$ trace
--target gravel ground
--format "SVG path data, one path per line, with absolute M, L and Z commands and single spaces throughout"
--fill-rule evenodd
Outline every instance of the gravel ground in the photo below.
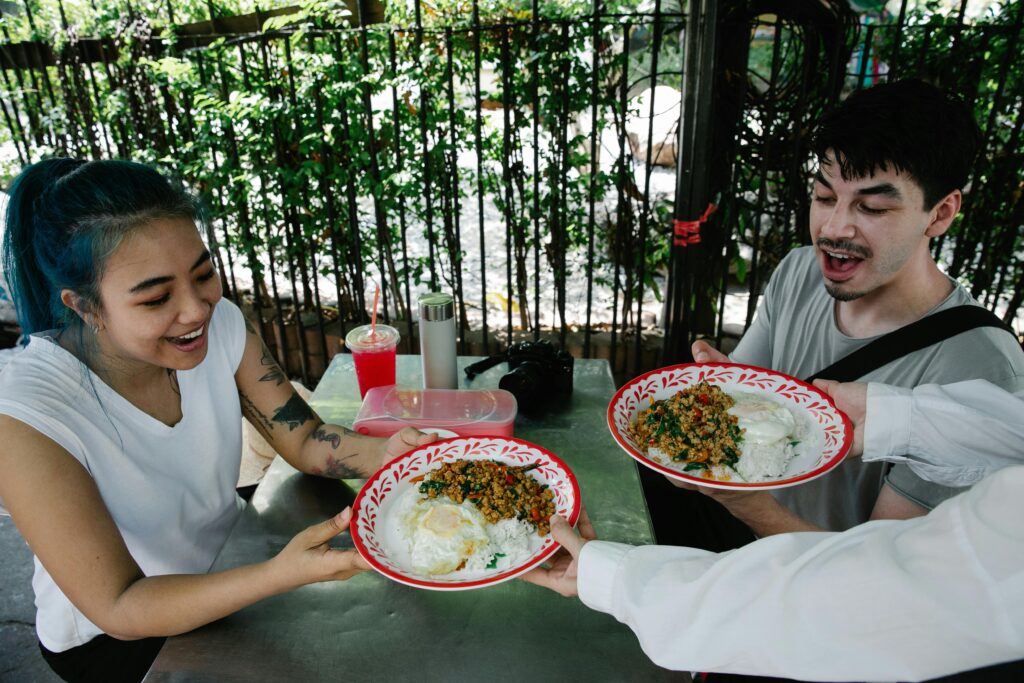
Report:
M 0 682 L 18 683 L 22 682 L 41 683 L 57 682 L 61 680 L 52 672 L 39 654 L 34 626 L 35 612 L 31 583 L 32 571 L 32 554 L 9 517 L 0 516 L 0 574 L 4 578 L 0 582 Z

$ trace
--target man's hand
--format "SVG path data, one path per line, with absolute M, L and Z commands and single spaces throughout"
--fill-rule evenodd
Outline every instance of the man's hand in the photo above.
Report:
M 536 568 L 519 577 L 524 581 L 545 587 L 568 597 L 577 595 L 577 573 L 579 556 L 585 543 L 597 537 L 584 507 L 581 512 L 577 525 L 578 535 L 563 517 L 553 515 L 550 520 L 552 537 L 563 547 L 547 565 Z
M 838 408 L 848 416 L 853 424 L 853 443 L 846 457 L 857 457 L 863 453 L 864 430 L 866 414 L 867 383 L 842 383 L 830 380 L 819 379 L 814 381 L 815 386 L 828 394 L 833 400 Z
M 699 340 L 694 342 L 690 349 L 695 362 L 701 363 L 710 362 L 729 362 L 729 358 L 704 340 Z
M 762 491 L 751 492 L 707 487 L 666 476 L 669 481 L 676 487 L 701 493 L 725 506 L 732 515 L 743 520 L 758 517 L 765 506 L 772 507 L 778 504 L 769 493 Z

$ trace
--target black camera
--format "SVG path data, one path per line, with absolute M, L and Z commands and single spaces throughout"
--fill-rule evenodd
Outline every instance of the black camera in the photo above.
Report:
M 525 341 L 511 345 L 504 356 L 495 356 L 473 364 L 464 369 L 470 380 L 477 374 L 506 360 L 510 371 L 499 380 L 499 387 L 512 393 L 516 398 L 520 411 L 529 413 L 546 407 L 555 400 L 566 397 L 572 393 L 574 358 L 566 352 L 556 349 L 547 339 L 534 342 Z

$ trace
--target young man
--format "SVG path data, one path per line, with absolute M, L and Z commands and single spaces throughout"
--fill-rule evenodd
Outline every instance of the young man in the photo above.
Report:
M 957 214 L 981 136 L 968 108 L 921 81 L 900 81 L 854 93 L 820 121 L 813 144 L 820 166 L 815 174 L 810 219 L 811 246 L 794 250 L 782 261 L 769 282 L 754 322 L 732 355 L 730 361 L 771 368 L 803 379 L 815 374 L 878 337 L 938 311 L 965 304 L 978 305 L 968 292 L 939 269 L 930 252 L 930 240 L 947 232 Z M 798 530 L 844 530 L 870 519 L 901 519 L 919 516 L 964 489 L 932 483 L 905 464 L 888 465 L 851 460 L 821 479 L 772 493 L 739 494 L 701 488 L 759 536 Z M 1014 336 L 996 327 L 982 327 L 965 332 L 895 360 L 860 379 L 905 387 L 982 378 L 1013 392 L 1024 388 L 1024 353 Z M 696 361 L 730 360 L 702 341 L 692 347 Z

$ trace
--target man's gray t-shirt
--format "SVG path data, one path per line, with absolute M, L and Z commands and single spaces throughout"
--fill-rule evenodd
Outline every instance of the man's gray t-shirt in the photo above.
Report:
M 779 265 L 768 284 L 754 322 L 730 357 L 733 362 L 762 366 L 803 379 L 815 374 L 878 337 L 852 338 L 840 331 L 835 320 L 835 300 L 826 292 L 813 247 L 794 249 Z M 777 500 L 808 521 L 829 530 L 844 530 L 868 520 L 883 482 L 908 499 L 930 509 L 963 490 L 934 484 L 918 477 L 905 465 L 867 464 L 851 458 L 825 476 L 807 483 L 774 491 Z M 1013 336 L 998 328 L 986 327 L 971 330 L 893 361 L 860 379 L 905 387 L 934 383 L 944 384 L 971 379 L 985 379 L 1011 392 L 1024 390 L 1024 352 Z M 960 285 L 930 313 L 964 304 L 978 304 Z

